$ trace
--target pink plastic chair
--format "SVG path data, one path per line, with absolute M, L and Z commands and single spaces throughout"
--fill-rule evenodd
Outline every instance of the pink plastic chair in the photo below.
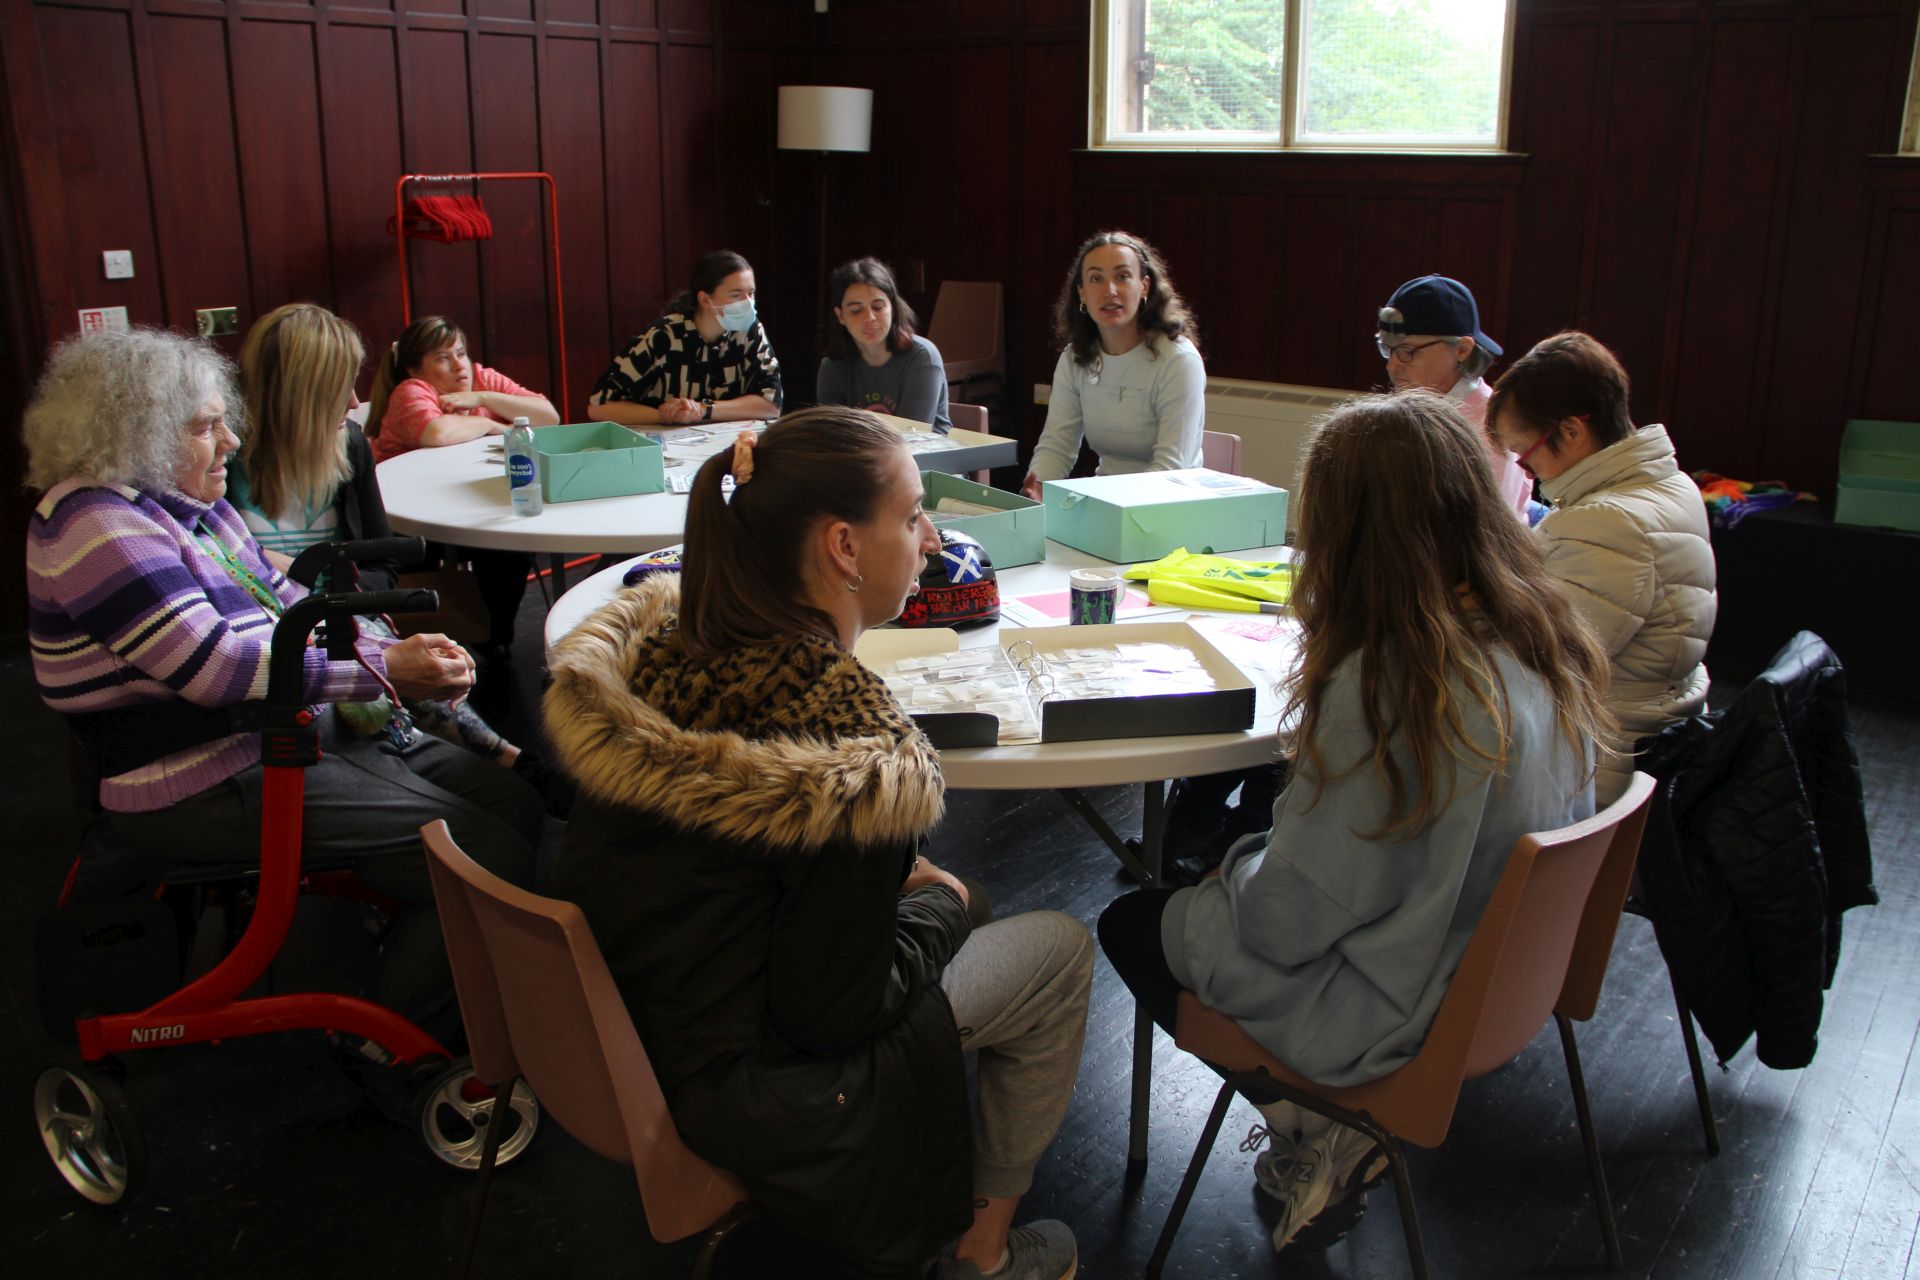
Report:
M 967 384 L 975 378 L 992 377 L 1000 391 L 1004 391 L 1005 364 L 1002 284 L 998 282 L 948 281 L 941 283 L 927 337 L 941 353 L 953 399 L 965 398 Z
M 738 1180 L 689 1151 L 676 1130 L 641 1042 L 580 908 L 518 889 L 477 865 L 458 848 L 443 820 L 420 828 L 477 1078 L 502 1098 L 523 1077 L 551 1116 L 582 1144 L 605 1157 L 633 1165 L 649 1232 L 663 1243 L 706 1232 L 692 1275 L 704 1280 L 728 1233 L 753 1215 L 747 1193 Z M 468 1275 L 503 1125 L 488 1125 L 457 1276 Z
M 953 429 L 989 433 L 989 413 L 986 406 L 964 403 L 950 402 L 948 408 L 951 425 Z M 970 474 L 974 482 L 985 485 L 990 483 L 991 469 L 979 469 Z
M 1179 995 L 1175 1044 L 1223 1071 L 1224 1080 L 1147 1269 L 1150 1280 L 1160 1275 L 1235 1091 L 1261 1103 L 1281 1098 L 1367 1133 L 1387 1154 L 1413 1275 L 1422 1280 L 1429 1276 L 1402 1141 L 1433 1148 L 1445 1140 L 1463 1084 L 1503 1065 L 1522 1052 L 1551 1017 L 1558 1024 L 1609 1265 L 1617 1271 L 1624 1263 L 1568 1010 L 1577 1015 L 1604 975 L 1601 932 L 1609 944 L 1626 883 L 1621 871 L 1634 863 L 1654 786 L 1649 776 L 1635 773 L 1625 794 L 1598 815 L 1560 830 L 1520 837 L 1415 1058 L 1380 1079 L 1349 1087 L 1322 1085 L 1302 1077 L 1252 1039 L 1233 1019 L 1201 1003 L 1191 991 Z
M 1240 435 L 1223 432 L 1203 431 L 1202 465 L 1209 469 L 1231 475 L 1241 475 L 1242 442 Z

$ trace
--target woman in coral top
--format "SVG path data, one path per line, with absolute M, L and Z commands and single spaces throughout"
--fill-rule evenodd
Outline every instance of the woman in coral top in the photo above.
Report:
M 442 316 L 424 316 L 410 324 L 383 359 L 372 391 L 367 430 L 377 462 L 414 449 L 455 444 L 503 432 L 516 416 L 526 416 L 534 427 L 556 424 L 560 419 L 550 400 L 470 358 L 462 330 Z
M 464 333 L 448 319 L 434 314 L 412 321 L 382 359 L 372 392 L 366 431 L 377 463 L 414 449 L 455 444 L 503 433 L 516 416 L 525 416 L 534 427 L 557 424 L 559 416 L 549 399 L 470 359 Z M 526 552 L 478 550 L 467 554 L 473 565 L 476 585 L 489 613 L 489 641 L 474 651 L 488 669 L 504 666 L 508 658 L 518 611 L 533 558 Z

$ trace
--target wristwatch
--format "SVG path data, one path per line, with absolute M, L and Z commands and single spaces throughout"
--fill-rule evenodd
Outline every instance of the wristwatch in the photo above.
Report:
M 711 398 L 704 398 L 700 401 L 703 407 L 703 413 L 702 422 L 710 422 L 713 416 L 714 402 Z

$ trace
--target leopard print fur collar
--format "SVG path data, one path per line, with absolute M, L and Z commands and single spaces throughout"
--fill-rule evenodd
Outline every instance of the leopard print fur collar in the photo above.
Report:
M 677 577 L 659 575 L 621 593 L 554 646 L 542 716 L 558 760 L 586 794 L 606 803 L 647 812 L 683 829 L 787 852 L 810 852 L 840 841 L 866 846 L 916 839 L 937 824 L 944 805 L 938 755 L 899 707 L 882 681 L 839 645 L 814 636 L 740 651 L 712 664 L 689 658 L 671 641 L 680 596 Z

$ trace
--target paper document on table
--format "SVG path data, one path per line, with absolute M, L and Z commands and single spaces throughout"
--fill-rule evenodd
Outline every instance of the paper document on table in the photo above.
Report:
M 1066 590 L 1002 598 L 1001 605 L 1002 620 L 1007 624 L 1026 627 L 1043 627 L 1063 624 L 1069 621 L 1071 592 Z M 1173 613 L 1173 607 L 1154 604 L 1142 590 L 1129 586 L 1113 612 L 1115 621 Z
M 1251 493 L 1271 490 L 1275 487 L 1252 478 L 1204 470 L 1186 470 L 1169 473 L 1164 477 L 1168 482 L 1212 493 Z
M 662 443 L 664 465 L 670 472 L 682 468 L 689 477 L 713 454 L 730 449 L 741 433 L 761 431 L 765 424 L 756 421 L 703 427 L 664 427 L 659 430 L 643 432 Z M 688 489 L 676 483 L 677 476 L 669 476 L 670 492 L 685 493 Z
M 1186 620 L 1239 667 L 1253 677 L 1259 697 L 1258 715 L 1277 713 L 1279 705 L 1279 688 L 1298 667 L 1300 638 L 1298 623 L 1290 618 L 1277 621 L 1242 617 L 1196 614 Z
M 917 455 L 956 450 L 965 447 L 964 443 L 944 434 L 914 431 L 902 433 L 904 441 L 912 454 Z
M 668 492 L 683 495 L 690 493 L 695 479 L 695 470 L 682 470 L 667 475 Z M 721 485 L 723 494 L 731 494 L 735 487 L 734 477 L 730 474 L 722 477 Z

